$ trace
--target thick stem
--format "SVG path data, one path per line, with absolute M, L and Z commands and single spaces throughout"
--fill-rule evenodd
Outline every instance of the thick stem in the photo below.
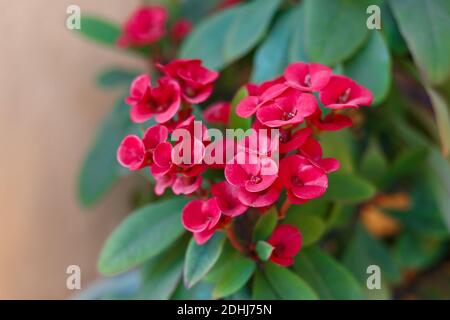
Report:
M 285 216 L 287 212 L 291 205 L 291 204 L 288 198 L 287 197 L 283 204 L 278 213 L 278 218 L 279 220 L 284 219 Z

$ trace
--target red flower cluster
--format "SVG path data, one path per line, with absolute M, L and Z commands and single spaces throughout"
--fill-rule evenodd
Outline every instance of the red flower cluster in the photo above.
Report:
M 166 25 L 168 18 L 168 14 L 166 8 L 162 6 L 155 5 L 151 6 L 143 6 L 134 11 L 125 23 L 123 27 L 122 33 L 116 43 L 121 47 L 127 47 L 131 46 L 138 47 L 149 45 L 154 43 L 161 39 L 166 33 Z M 175 22 L 170 31 L 171 39 L 176 42 L 179 41 L 187 35 L 192 30 L 192 25 L 190 21 L 185 19 L 181 19 Z
M 252 133 L 234 144 L 225 138 L 211 142 L 206 126 L 196 122 L 192 112 L 192 105 L 206 101 L 210 96 L 219 73 L 206 69 L 199 60 L 179 60 L 157 66 L 163 75 L 157 82 L 157 86 L 152 86 L 149 76 L 141 75 L 133 81 L 127 102 L 131 107 L 131 119 L 136 122 L 143 122 L 154 117 L 158 124 L 147 129 L 142 138 L 134 135 L 127 136 L 120 145 L 117 155 L 119 163 L 133 171 L 148 166 L 156 182 L 155 191 L 160 196 L 169 186 L 176 195 L 182 194 L 196 198 L 187 204 L 182 211 L 182 225 L 192 233 L 197 243 L 202 244 L 209 240 L 217 230 L 229 227 L 235 217 L 250 212 L 249 208 L 258 208 L 258 214 L 275 205 L 285 189 L 287 207 L 291 204 L 301 204 L 320 197 L 325 193 L 328 186 L 328 174 L 339 169 L 339 162 L 333 158 L 323 158 L 322 148 L 318 140 L 313 137 L 314 132 L 338 130 L 349 126 L 353 123 L 346 115 L 336 113 L 341 109 L 358 107 L 371 104 L 372 96 L 368 90 L 347 77 L 333 74 L 328 67 L 313 63 L 294 63 L 288 66 L 282 77 L 257 85 L 247 84 L 248 95 L 236 106 L 236 113 L 242 117 L 255 117 Z M 295 227 L 288 225 L 279 225 L 267 241 L 273 248 L 270 260 L 284 266 L 290 265 L 301 246 L 301 234 Z M 213 104 L 205 110 L 204 117 L 209 123 L 228 124 L 230 115 L 230 104 L 222 101 Z M 203 181 L 202 174 L 206 170 L 223 170 L 225 179 Z M 280 209 L 279 219 L 283 218 L 284 212 Z M 218 153 L 227 150 L 227 156 Z M 219 163 L 209 161 L 218 158 Z M 331 108 L 326 115 L 321 114 Z M 208 188 L 202 188 L 203 182 Z

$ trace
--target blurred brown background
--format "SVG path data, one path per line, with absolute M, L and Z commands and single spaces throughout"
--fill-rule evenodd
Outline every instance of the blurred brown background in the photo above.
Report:
M 1 43 L 0 58 L 0 143 L 1 147 L 0 168 L 0 299 L 66 298 L 75 293 L 66 289 L 67 265 L 76 264 L 82 268 L 82 288 L 98 276 L 95 265 L 100 248 L 105 238 L 127 211 L 124 190 L 126 182 L 115 188 L 101 204 L 89 210 L 80 207 L 75 198 L 76 178 L 84 154 L 92 138 L 96 127 L 118 94 L 102 91 L 94 86 L 94 78 L 98 71 L 109 65 L 123 65 L 133 67 L 144 67 L 143 62 L 119 52 L 94 45 L 65 28 L 66 8 L 72 4 L 80 5 L 81 13 L 95 13 L 121 23 L 140 1 L 82 0 L 73 1 L 59 0 L 0 0 L 1 5 L 0 24 Z

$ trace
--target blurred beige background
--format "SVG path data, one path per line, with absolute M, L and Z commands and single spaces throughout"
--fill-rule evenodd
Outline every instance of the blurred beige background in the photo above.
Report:
M 99 70 L 108 65 L 127 65 L 131 67 L 144 67 L 144 62 L 119 52 L 94 45 L 65 28 L 66 9 L 69 4 L 80 5 L 82 13 L 95 13 L 121 23 L 140 1 L 102 0 L 14 0 L 0 0 L 1 7 L 0 22 L 1 45 L 0 56 L 0 155 L 0 299 L 59 298 L 69 297 L 73 292 L 66 289 L 66 267 L 71 264 L 78 264 L 82 270 L 82 287 L 98 276 L 95 267 L 97 257 L 103 241 L 127 211 L 125 190 L 127 182 L 116 187 L 103 202 L 89 210 L 81 209 L 75 198 L 76 177 L 83 155 L 91 140 L 96 127 L 116 97 L 118 93 L 101 91 L 94 86 L 94 77 Z

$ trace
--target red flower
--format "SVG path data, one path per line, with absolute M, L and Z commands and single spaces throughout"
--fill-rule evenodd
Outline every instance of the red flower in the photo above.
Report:
M 171 34 L 171 38 L 175 41 L 180 41 L 190 33 L 192 29 L 192 23 L 190 20 L 186 19 L 181 19 L 177 21 L 176 21 L 174 25 L 172 27 L 170 34 Z
M 144 167 L 153 163 L 153 154 L 155 149 L 168 138 L 168 132 L 167 128 L 161 125 L 156 125 L 147 129 L 142 139 L 135 135 L 129 135 L 124 138 L 117 151 L 117 161 L 123 166 L 133 171 Z
M 277 226 L 270 237 L 267 242 L 273 246 L 273 250 L 271 255 L 269 259 L 273 262 L 280 265 L 285 267 L 289 266 L 293 264 L 293 259 L 301 249 L 302 239 L 301 233 L 299 231 L 296 227 L 287 224 L 283 224 Z
M 123 28 L 122 34 L 117 41 L 118 45 L 122 47 L 133 46 L 142 46 L 151 44 L 159 40 L 165 34 L 165 25 L 167 18 L 167 13 L 165 8 L 161 6 L 146 6 L 140 8 L 134 12 L 126 22 Z
M 203 113 L 204 119 L 208 122 L 212 124 L 224 124 L 224 125 L 228 124 L 230 115 L 231 108 L 231 104 L 227 102 L 221 101 L 213 104 L 207 107 L 207 108 Z
M 251 155 L 242 152 L 237 154 L 233 160 L 225 166 L 225 177 L 229 183 L 237 187 L 241 187 L 250 192 L 259 192 L 264 190 L 271 186 L 277 178 L 278 167 L 274 160 L 269 158 L 261 158 L 256 155 Z
M 130 90 L 130 95 L 126 98 L 126 102 L 131 106 L 130 116 L 133 121 L 139 123 L 144 122 L 156 115 L 156 122 L 160 123 L 164 123 L 174 117 L 180 106 L 180 89 L 177 83 L 169 78 L 165 77 L 158 80 L 158 87 L 151 87 L 150 78 L 146 75 L 142 75 L 133 80 Z
M 371 104 L 373 99 L 373 95 L 369 90 L 362 86 L 357 84 L 356 82 L 349 78 L 341 75 L 333 75 L 325 88 L 322 89 L 319 96 L 321 101 L 327 108 L 334 109 L 353 108 L 357 108 L 360 106 L 367 106 Z
M 287 84 L 293 88 L 304 91 L 310 92 L 315 91 L 319 91 L 325 87 L 329 81 L 332 74 L 332 70 L 327 67 L 317 63 L 311 63 L 297 62 L 289 65 L 285 70 L 284 75 Z
M 185 229 L 194 233 L 194 237 L 199 244 L 206 242 L 212 235 L 220 219 L 221 213 L 215 198 L 207 200 L 194 200 L 188 203 L 182 210 L 182 223 Z
M 318 198 L 324 194 L 328 185 L 328 178 L 323 169 L 312 162 L 308 159 L 299 155 L 290 155 L 282 160 L 280 164 L 280 178 L 281 182 L 287 190 L 287 194 L 290 202 L 297 204 L 303 203 L 311 199 Z
M 212 194 L 216 197 L 218 205 L 220 209 L 225 215 L 233 217 L 243 214 L 248 208 L 248 207 L 242 204 L 239 200 L 237 194 L 238 188 L 237 188 L 230 184 L 225 181 L 223 181 L 213 185 L 211 190 Z
M 172 173 L 168 173 L 160 176 L 156 176 L 155 179 L 155 186 L 154 191 L 156 195 L 160 196 L 164 194 L 165 190 L 169 187 L 171 187 L 174 182 L 176 178 L 176 174 Z
M 339 169 L 340 165 L 339 161 L 333 158 L 322 158 L 323 153 L 320 145 L 318 141 L 310 137 L 300 146 L 300 153 L 306 157 L 310 160 L 315 164 L 323 169 L 326 173 L 330 173 L 335 171 Z
M 245 205 L 251 207 L 260 208 L 267 207 L 273 204 L 278 200 L 281 193 L 281 189 L 279 185 L 275 182 L 268 188 L 264 190 L 257 192 L 250 192 L 244 187 L 240 187 L 237 195 L 240 202 Z
M 213 88 L 213 83 L 218 77 L 219 73 L 208 69 L 203 66 L 201 60 L 179 59 L 173 61 L 166 65 L 156 65 L 163 73 L 177 81 L 181 88 L 182 97 L 186 102 L 194 104 L 201 103 L 208 99 L 212 92 Z
M 174 194 L 178 195 L 182 194 L 187 195 L 191 194 L 200 188 L 202 182 L 202 178 L 200 175 L 194 176 L 192 176 L 178 175 L 172 185 L 172 189 Z
M 318 129 L 322 131 L 335 131 L 340 130 L 344 128 L 352 126 L 352 120 L 348 117 L 344 115 L 333 112 L 330 113 L 323 118 L 321 118 L 322 112 L 319 107 L 316 111 L 309 119 L 314 126 Z
M 259 107 L 256 114 L 259 121 L 263 124 L 269 127 L 279 127 L 296 124 L 303 122 L 304 118 L 309 116 L 314 113 L 318 106 L 317 100 L 312 94 L 304 93 L 291 89 L 285 91 L 279 96 L 272 100 L 267 101 Z

